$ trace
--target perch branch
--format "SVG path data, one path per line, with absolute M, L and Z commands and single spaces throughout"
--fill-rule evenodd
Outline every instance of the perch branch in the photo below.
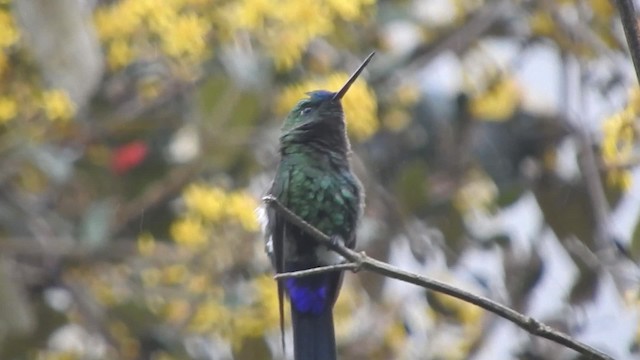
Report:
M 268 196 L 262 199 L 267 205 L 272 207 L 282 214 L 288 222 L 298 227 L 310 235 L 318 242 L 336 252 L 363 269 L 372 271 L 384 276 L 396 279 L 420 286 L 430 290 L 440 292 L 478 306 L 514 323 L 531 334 L 545 338 L 572 349 L 593 359 L 614 360 L 610 356 L 572 338 L 568 335 L 554 329 L 533 318 L 522 314 L 510 308 L 483 297 L 479 296 L 426 277 L 400 269 L 367 256 L 363 253 L 356 252 L 346 247 L 339 242 L 335 242 L 328 236 L 300 218 L 272 196 Z M 320 271 L 334 271 L 334 269 L 324 269 Z M 279 274 L 289 276 L 291 273 Z
M 319 267 L 306 270 L 276 274 L 274 277 L 275 280 L 281 279 L 292 278 L 298 278 L 307 276 L 320 274 L 330 272 L 346 270 L 357 271 L 361 265 L 357 263 L 353 262 L 338 264 L 335 265 Z

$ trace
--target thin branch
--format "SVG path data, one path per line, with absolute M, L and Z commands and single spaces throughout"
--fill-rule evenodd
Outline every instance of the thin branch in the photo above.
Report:
M 615 246 L 611 228 L 610 204 L 607 199 L 601 177 L 596 154 L 594 154 L 594 149 L 592 136 L 586 131 L 589 111 L 589 105 L 586 98 L 585 81 L 586 69 L 582 62 L 578 60 L 578 69 L 579 73 L 577 86 L 574 90 L 578 99 L 578 105 L 582 112 L 575 114 L 576 121 L 581 125 L 576 128 L 577 139 L 580 153 L 583 156 L 578 156 L 578 161 L 580 169 L 583 174 L 595 221 L 596 242 L 598 249 L 606 249 Z
M 280 273 L 275 275 L 274 278 L 276 280 L 280 279 L 293 278 L 297 278 L 331 272 L 337 271 L 350 270 L 354 272 L 357 272 L 361 266 L 361 264 L 354 262 L 348 262 L 350 263 L 345 263 L 333 265 L 314 268 L 306 270 L 292 272 Z
M 478 306 L 514 323 L 531 334 L 545 338 L 572 349 L 593 359 L 614 360 L 610 356 L 572 338 L 568 335 L 558 331 L 533 318 L 524 315 L 510 308 L 485 298 L 411 272 L 405 271 L 352 250 L 337 242 L 300 218 L 272 196 L 268 196 L 262 199 L 267 205 L 273 207 L 283 215 L 288 222 L 298 227 L 310 235 L 321 244 L 335 251 L 350 261 L 360 265 L 362 269 L 369 270 L 385 276 L 407 282 L 434 291 L 443 293 Z
M 640 34 L 633 0 L 616 0 L 616 2 L 627 41 L 631 58 L 633 62 L 638 82 L 640 83 Z

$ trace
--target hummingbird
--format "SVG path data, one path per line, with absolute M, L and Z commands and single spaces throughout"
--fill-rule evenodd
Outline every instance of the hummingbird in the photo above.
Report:
M 336 241 L 341 241 L 349 248 L 355 248 L 357 223 L 362 213 L 364 194 L 359 180 L 353 172 L 349 161 L 351 149 L 346 132 L 344 113 L 341 100 L 375 54 L 373 51 L 337 92 L 318 90 L 307 93 L 308 97 L 300 100 L 288 114 L 283 124 L 279 141 L 280 160 L 275 177 L 268 193 L 297 215 Z M 332 310 L 340 290 L 343 274 L 335 271 L 297 278 L 280 279 L 277 284 L 279 301 L 280 323 L 284 346 L 284 321 L 283 298 L 285 292 L 290 301 L 294 343 L 294 359 L 299 360 L 336 360 L 336 348 Z M 319 243 L 298 227 L 288 222 L 274 209 L 267 209 L 266 214 L 266 251 L 270 256 L 276 273 L 292 272 L 340 263 L 344 259 Z

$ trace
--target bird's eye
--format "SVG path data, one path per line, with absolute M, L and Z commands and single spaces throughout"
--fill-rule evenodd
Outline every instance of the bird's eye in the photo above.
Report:
M 311 107 L 307 107 L 303 108 L 300 112 L 300 115 L 306 115 L 310 113 L 312 109 Z

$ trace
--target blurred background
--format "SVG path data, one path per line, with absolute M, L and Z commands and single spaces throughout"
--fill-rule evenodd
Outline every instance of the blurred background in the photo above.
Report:
M 366 210 L 358 231 L 359 248 L 370 256 L 488 297 L 534 317 L 621 360 L 640 358 L 639 218 L 640 192 L 638 184 L 640 96 L 616 8 L 610 0 L 319 0 L 314 2 L 253 0 L 0 0 L 0 359 L 282 359 L 275 286 L 255 213 L 278 164 L 278 132 L 284 115 L 306 91 L 322 88 L 335 91 L 371 50 L 378 54 L 344 100 L 354 166 L 366 190 Z M 335 312 L 340 359 L 580 359 L 575 352 L 531 335 L 479 308 L 417 287 L 363 272 L 347 275 Z

